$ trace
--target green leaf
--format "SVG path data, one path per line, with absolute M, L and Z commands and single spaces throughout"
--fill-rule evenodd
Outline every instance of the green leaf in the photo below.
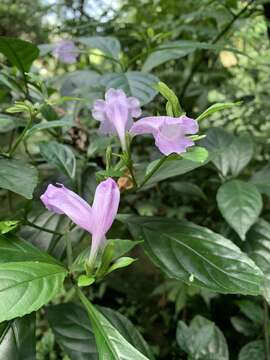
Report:
M 78 290 L 79 297 L 82 302 L 87 310 L 88 315 L 91 321 L 92 327 L 95 335 L 96 343 L 99 355 L 99 359 L 116 360 L 136 359 L 137 360 L 146 360 L 147 358 L 127 341 L 120 333 L 116 328 L 111 325 L 111 324 L 102 313 L 99 312 L 88 300 L 80 290 Z
M 244 299 L 236 301 L 236 303 L 239 307 L 241 312 L 249 319 L 254 323 L 252 324 L 258 324 L 258 326 L 261 326 L 263 323 L 264 315 L 262 307 L 257 303 L 254 302 L 254 301 L 246 299 Z
M 97 307 L 102 313 L 110 322 L 120 333 L 125 339 L 137 349 L 149 359 L 153 360 L 154 358 L 153 354 L 148 345 L 142 336 L 136 328 L 129 319 L 117 311 L 111 309 L 106 307 Z
M 120 55 L 121 47 L 120 43 L 116 38 L 108 36 L 108 37 L 97 36 L 93 36 L 91 37 L 81 37 L 77 38 L 78 41 L 91 49 L 96 49 L 100 50 L 103 54 L 114 59 L 118 60 Z
M 100 82 L 105 86 L 107 91 L 110 88 L 121 89 L 129 96 L 133 96 L 139 99 L 140 105 L 144 105 L 148 103 L 156 96 L 157 92 L 153 86 L 158 83 L 159 79 L 153 75 L 145 74 L 141 72 L 135 71 L 131 71 L 124 73 L 117 73 L 107 74 L 102 76 Z
M 65 174 L 72 179 L 74 179 L 76 170 L 76 159 L 74 154 L 70 147 L 59 143 L 55 141 L 53 141 L 46 143 L 40 143 L 40 150 L 41 154 L 49 163 L 54 165 Z
M 89 319 L 85 310 L 80 306 L 74 303 L 62 303 L 62 304 L 51 306 L 46 309 L 46 314 L 50 325 L 55 335 L 57 341 L 71 360 L 98 360 L 98 356 L 93 331 L 91 328 Z
M 44 130 L 53 129 L 51 128 L 65 127 L 65 129 L 68 129 L 76 125 L 74 123 L 69 116 L 67 116 L 59 120 L 44 122 L 37 124 L 33 126 L 28 130 L 27 131 L 25 135 L 25 139 L 29 137 L 35 133 L 35 132 Z
M 186 352 L 190 355 L 192 359 L 205 360 L 229 360 L 229 355 L 228 348 L 226 340 L 224 336 L 218 327 L 212 322 L 198 314 L 191 322 L 190 326 L 188 328 L 181 320 L 178 324 L 177 331 L 177 341 L 179 346 Z
M 261 193 L 267 195 L 269 198 L 270 196 L 270 167 L 268 164 L 261 169 L 253 174 L 250 180 L 257 188 Z
M 37 310 L 57 295 L 62 289 L 64 279 L 67 273 L 66 269 L 54 259 L 31 245 L 15 237 L 6 237 L 0 234 L 0 249 L 2 255 L 0 259 L 0 276 L 1 280 L 0 291 L 0 322 L 12 319 L 16 317 L 23 316 Z
M 115 261 L 109 268 L 107 272 L 107 274 L 119 269 L 126 267 L 132 264 L 136 259 L 129 257 L 121 257 Z
M 212 50 L 217 51 L 224 50 L 236 52 L 240 52 L 236 49 L 226 48 L 223 46 L 215 45 L 202 42 L 198 42 L 187 40 L 180 40 L 176 41 L 173 41 L 165 43 L 157 47 L 154 52 L 151 53 L 147 58 L 143 66 L 142 71 L 147 72 L 151 71 L 154 68 L 168 61 L 181 58 L 186 56 L 192 53 L 197 49 L 206 50 Z
M 6 56 L 11 64 L 19 69 L 23 73 L 28 72 L 31 66 L 33 61 L 38 57 L 39 53 L 39 49 L 33 44 L 27 41 L 22 40 L 17 38 L 5 37 L 7 36 L 0 36 L 0 52 Z
M 134 235 L 143 237 L 145 250 L 152 261 L 170 278 L 178 279 L 190 284 L 208 289 L 216 292 L 225 293 L 236 293 L 256 295 L 262 292 L 263 279 L 263 274 L 251 259 L 229 240 L 218 234 L 206 228 L 193 224 L 193 223 L 155 217 L 147 217 L 125 216 L 118 219 L 127 223 Z
M 3 133 L 8 132 L 16 128 L 25 126 L 25 121 L 16 117 L 10 115 L 4 114 L 0 114 L 0 133 Z
M 146 184 L 143 188 L 144 189 L 154 185 L 159 182 L 169 178 L 177 176 L 182 175 L 191 171 L 206 164 L 209 160 L 209 157 L 204 163 L 200 162 L 197 162 L 185 159 L 183 159 L 178 155 L 177 158 L 173 157 L 167 157 L 166 161 L 162 164 L 152 177 L 148 180 Z M 153 169 L 160 160 L 159 159 L 152 162 L 148 165 L 146 170 L 142 167 L 137 169 L 136 175 L 141 183 L 146 174 L 147 174 Z
M 253 142 L 251 138 L 248 134 L 244 134 L 234 138 L 234 139 L 230 145 L 227 152 L 224 153 L 224 156 L 228 156 L 228 161 L 230 170 L 233 176 L 238 176 L 239 174 L 245 167 L 250 161 L 252 158 L 254 150 Z
M 115 260 L 131 250 L 137 245 L 143 242 L 141 241 L 137 241 L 122 239 L 109 239 L 111 240 L 107 240 L 107 244 L 113 244 L 114 255 L 113 256 L 112 260 Z M 82 251 L 75 260 L 73 264 L 72 265 L 72 271 L 83 271 L 84 269 L 84 264 L 89 255 L 90 251 L 90 247 L 88 247 Z
M 60 91 L 62 97 L 78 96 L 79 95 L 88 100 L 93 100 L 102 97 L 102 92 L 100 86 L 100 76 L 97 72 L 90 70 L 78 70 L 73 72 L 65 74 L 62 78 L 62 85 Z
M 56 341 L 59 343 L 71 360 L 97 360 L 98 358 L 94 335 L 86 312 L 80 305 L 73 303 L 66 303 L 48 307 L 47 311 L 46 311 L 50 326 L 51 326 L 56 337 Z M 126 317 L 114 310 L 100 306 L 99 309 L 110 322 L 121 334 L 124 338 L 151 360 L 155 359 L 154 358 L 146 342 L 135 327 Z
M 36 168 L 20 160 L 0 158 L 0 188 L 6 189 L 16 193 L 23 196 L 28 199 L 32 199 L 33 192 L 37 184 L 38 180 L 38 173 Z
M 213 114 L 220 111 L 231 108 L 237 106 L 241 105 L 241 102 L 238 102 L 234 103 L 217 103 L 212 105 L 196 118 L 197 121 L 201 121 L 209 117 Z
M 199 186 L 190 182 L 177 181 L 170 184 L 175 191 L 183 195 L 185 195 L 193 197 L 198 197 L 202 199 L 207 201 L 207 197 L 206 196 Z
M 248 183 L 238 180 L 231 180 L 231 181 L 224 183 L 219 189 L 217 193 L 217 201 L 219 209 L 222 215 L 230 226 L 235 230 L 242 240 L 245 240 L 246 234 L 250 228 L 257 220 L 259 216 L 262 209 L 262 200 L 261 196 L 256 187 L 252 184 Z
M 205 163 L 208 157 L 208 152 L 205 148 L 197 146 L 191 148 L 186 152 L 182 153 L 181 155 L 184 159 L 199 163 Z
M 176 95 L 166 84 L 162 82 L 157 82 L 159 83 L 153 87 L 158 90 L 163 97 L 168 100 L 166 107 L 167 109 L 167 115 L 170 116 L 178 117 L 182 114 L 184 113 L 181 107 L 178 99 Z
M 264 287 L 264 296 L 270 304 L 270 224 L 266 221 L 260 218 L 255 225 L 251 228 L 247 235 L 247 240 L 245 243 L 246 247 L 246 251 L 258 266 L 264 273 L 266 277 Z
M 81 287 L 89 286 L 95 282 L 95 278 L 91 276 L 85 275 L 80 275 L 78 279 L 78 286 Z
M 33 314 L 11 321 L 2 324 L 4 329 L 0 332 L 0 353 L 3 360 L 36 360 L 35 328 L 35 312 Z
M 255 340 L 257 341 L 253 341 L 245 345 L 241 350 L 238 356 L 238 360 L 267 360 L 265 356 L 265 353 L 264 344 L 262 340 Z
M 212 161 L 216 167 L 221 172 L 223 176 L 227 175 L 229 171 L 229 163 L 228 161 L 229 157 L 227 153 L 229 147 L 234 139 L 233 135 L 227 133 L 224 129 L 220 128 L 210 128 L 206 134 L 206 138 L 202 140 L 199 144 L 204 147 L 212 153 L 214 158 L 213 157 Z
M 19 221 L 14 220 L 11 220 L 7 221 L 0 221 L 0 234 L 4 234 L 9 232 L 16 228 L 18 226 L 19 222 Z

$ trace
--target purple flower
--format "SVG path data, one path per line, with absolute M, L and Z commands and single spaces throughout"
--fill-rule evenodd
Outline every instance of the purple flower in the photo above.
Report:
M 152 134 L 155 139 L 155 144 L 158 148 L 163 154 L 168 155 L 172 153 L 177 153 L 179 154 L 185 152 L 187 148 L 194 145 L 194 142 L 189 138 L 185 136 L 188 134 L 194 134 L 198 132 L 198 124 L 196 120 L 187 117 L 184 115 L 177 118 L 166 116 L 146 117 L 139 120 L 130 128 L 130 133 L 134 135 L 143 134 Z
M 109 178 L 97 186 L 92 207 L 88 203 L 75 193 L 61 185 L 55 186 L 50 184 L 45 192 L 41 197 L 42 202 L 48 210 L 60 214 L 65 214 L 77 225 L 92 234 L 92 240 L 89 263 L 93 264 L 97 254 L 98 249 L 101 247 L 106 239 L 105 236 L 112 225 L 118 210 L 120 198 L 120 192 L 116 183 L 113 179 Z
M 76 59 L 78 55 L 79 54 L 78 49 L 72 41 L 64 40 L 60 40 L 56 45 L 52 53 L 57 58 L 64 63 L 71 64 L 76 62 Z
M 95 101 L 93 107 L 92 111 L 92 115 L 96 120 L 102 122 L 98 131 L 102 134 L 117 134 L 120 140 L 121 144 L 123 150 L 126 150 L 126 132 L 130 129 L 133 124 L 133 117 L 139 117 L 141 114 L 140 104 L 138 99 L 134 97 L 127 97 L 123 90 L 119 89 L 109 89 L 105 94 L 105 100 L 100 99 Z

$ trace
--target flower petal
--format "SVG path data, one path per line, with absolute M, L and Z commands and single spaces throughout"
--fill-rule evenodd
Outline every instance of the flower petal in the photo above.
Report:
M 186 152 L 186 148 L 187 148 L 194 145 L 194 142 L 190 139 L 180 134 L 177 136 L 170 138 L 165 135 L 161 132 L 159 132 L 155 137 L 155 144 L 164 155 L 169 155 L 173 153 L 175 153 L 179 154 L 185 152 Z
M 109 178 L 108 179 L 100 183 L 96 189 L 94 200 L 92 207 L 92 222 L 91 226 L 92 230 L 92 239 L 91 254 L 95 254 L 97 250 L 100 246 L 104 239 L 106 234 L 110 228 L 116 216 L 118 210 L 120 199 L 120 192 L 118 187 L 116 183 L 113 179 Z
M 66 188 L 62 184 L 60 187 L 50 184 L 44 194 L 40 197 L 42 202 L 48 210 L 60 214 L 65 214 L 76 224 L 80 227 L 88 231 L 88 232 L 92 232 L 91 227 L 91 223 L 92 211 L 90 205 L 82 198 L 72 191 Z
M 152 134 L 156 133 L 168 117 L 164 116 L 158 116 L 154 117 L 146 117 L 139 120 L 134 123 L 130 130 L 130 133 L 134 135 L 143 134 Z
M 184 115 L 179 118 L 180 119 L 180 123 L 183 129 L 186 134 L 195 134 L 197 133 L 199 129 L 198 122 L 195 120 Z

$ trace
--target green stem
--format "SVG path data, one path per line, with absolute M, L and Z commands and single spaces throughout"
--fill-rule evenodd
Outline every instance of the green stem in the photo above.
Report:
M 27 123 L 24 129 L 20 135 L 16 140 L 14 144 L 9 152 L 9 157 L 12 157 L 14 153 L 19 145 L 24 139 L 26 133 L 31 126 L 33 121 L 32 114 L 29 113 L 29 118 Z
M 39 226 L 27 220 L 25 220 L 24 223 L 24 225 L 26 225 L 37 229 L 44 232 L 50 233 L 56 235 L 60 235 L 62 236 L 63 234 L 49 229 Z
M 164 157 L 163 156 L 148 174 L 147 174 L 142 182 L 139 187 L 140 188 L 142 188 L 149 180 L 154 174 L 163 164 L 168 158 L 169 157 L 165 156 Z
M 72 244 L 69 236 L 67 235 L 69 234 L 65 234 L 64 237 L 65 237 L 66 247 L 67 262 L 69 270 L 71 268 L 73 261 Z
M 263 298 L 264 316 L 264 333 L 265 351 L 265 356 L 266 360 L 270 360 L 270 351 L 269 334 L 269 314 L 268 305 L 265 299 Z

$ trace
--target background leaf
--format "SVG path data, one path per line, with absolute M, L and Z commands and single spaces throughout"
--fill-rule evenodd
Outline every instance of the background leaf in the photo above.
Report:
M 35 336 L 36 318 L 35 313 L 30 314 L 21 318 L 1 324 L 3 325 L 0 331 L 0 353 L 3 360 L 36 360 L 36 341 Z
M 16 38 L 7 37 L 2 35 L 0 38 L 0 52 L 4 54 L 8 59 L 11 64 L 19 69 L 23 73 L 29 71 L 33 61 L 38 57 L 39 51 L 38 47 L 31 43 L 27 41 Z
M 251 226 L 255 223 L 259 216 L 262 209 L 262 199 L 260 194 L 256 188 L 253 184 L 248 183 L 238 180 L 233 180 L 222 184 L 217 193 L 217 201 L 220 212 L 221 211 L 222 215 L 231 227 L 235 230 L 242 240 L 244 240 L 247 232 Z
M 109 88 L 122 89 L 129 96 L 133 96 L 139 99 L 142 106 L 148 103 L 156 96 L 157 92 L 153 86 L 158 83 L 159 79 L 153 75 L 147 74 L 137 71 L 130 71 L 125 73 L 115 73 L 103 75 L 101 79 L 101 83 L 105 86 L 107 91 Z
M 74 179 L 76 170 L 76 159 L 74 154 L 70 147 L 59 143 L 55 141 L 53 141 L 46 143 L 40 143 L 40 150 L 41 154 L 49 163 L 54 165 L 65 174 L 72 179 Z
M 38 173 L 35 167 L 28 164 L 20 160 L 12 159 L 0 158 L 0 188 L 6 189 L 16 193 L 23 196 L 28 199 L 32 199 L 33 193 L 38 181 Z
M 113 58 L 114 59 L 118 60 L 120 55 L 121 47 L 120 43 L 116 38 L 108 36 L 108 37 L 97 36 L 94 36 L 90 37 L 81 37 L 77 38 L 78 41 L 83 44 L 87 46 L 91 49 L 97 49 L 99 50 L 106 55 Z
M 255 340 L 257 341 L 253 341 L 245 345 L 241 350 L 238 357 L 238 360 L 266 360 L 265 354 L 264 345 L 263 341 L 259 340 Z

